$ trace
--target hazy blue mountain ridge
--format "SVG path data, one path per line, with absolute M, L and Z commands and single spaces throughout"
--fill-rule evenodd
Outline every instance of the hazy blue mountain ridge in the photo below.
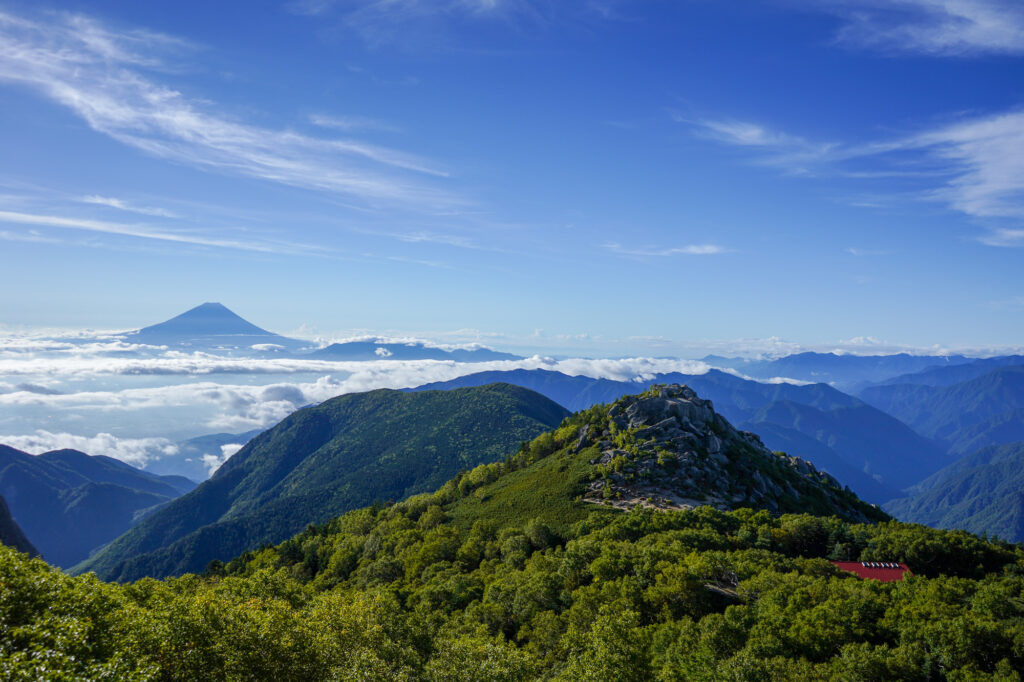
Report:
M 978 534 L 988 533 L 1013 542 L 1024 542 L 1024 441 L 1004 445 L 987 447 L 962 458 L 915 486 L 909 496 L 891 501 L 884 505 L 885 510 L 904 521 L 944 528 L 958 528 Z
M 999 438 L 1017 440 L 1020 410 L 1024 408 L 1024 366 L 1010 366 L 995 369 L 984 374 L 956 384 L 941 386 L 906 384 L 893 384 L 870 387 L 861 391 L 860 397 L 865 401 L 905 422 L 921 434 L 944 442 L 952 454 L 962 455 L 978 447 L 999 443 Z
M 455 348 L 450 350 L 442 348 L 428 346 L 422 342 L 394 343 L 379 341 L 353 341 L 332 344 L 312 352 L 311 357 L 345 361 L 404 360 L 446 360 L 460 362 L 477 362 L 521 359 L 521 356 L 495 351 L 487 348 L 461 349 Z
M 847 389 L 934 367 L 946 367 L 971 362 L 972 358 L 959 355 L 912 355 L 904 353 L 885 355 L 862 355 L 808 352 L 802 352 L 768 360 L 756 360 L 738 364 L 734 362 L 728 364 L 746 376 L 758 379 L 769 379 L 781 377 L 817 383 L 827 383 L 843 389 Z
M 148 511 L 192 490 L 197 484 L 181 476 L 161 476 L 140 470 L 118 460 L 103 456 L 92 456 L 73 450 L 54 451 L 35 456 L 0 444 L 0 492 L 7 500 L 12 516 L 46 561 L 65 568 L 85 559 L 91 551 L 120 535 L 135 523 Z
M 932 367 L 918 372 L 891 377 L 881 381 L 875 382 L 870 386 L 862 386 L 860 392 L 873 386 L 910 384 L 930 386 L 947 386 L 959 383 L 985 375 L 995 369 L 1005 367 L 1024 366 L 1024 355 L 1010 355 L 976 359 L 966 363 Z

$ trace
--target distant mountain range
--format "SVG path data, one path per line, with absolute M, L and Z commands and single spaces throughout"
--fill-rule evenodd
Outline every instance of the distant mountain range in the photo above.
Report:
M 972 358 L 959 355 L 937 356 L 898 354 L 872 356 L 830 353 L 802 352 L 771 360 L 747 360 L 717 356 L 707 356 L 703 360 L 714 366 L 735 369 L 745 375 L 757 379 L 769 379 L 780 377 L 816 383 L 827 383 L 842 389 L 849 389 L 901 375 L 937 367 L 950 367 L 972 362 Z
M 91 456 L 75 450 L 58 450 L 35 456 L 0 444 L 0 494 L 6 499 L 13 517 L 27 537 L 49 563 L 63 567 L 69 567 L 85 559 L 91 551 L 120 535 L 151 510 L 195 488 L 195 482 L 179 476 L 160 476 L 137 469 L 118 460 L 103 456 Z
M 879 385 L 906 385 L 947 386 L 959 383 L 982 376 L 996 369 L 1017 366 L 1024 366 L 1024 356 L 1018 355 L 1011 355 L 973 360 L 967 363 L 933 367 L 918 372 L 891 377 L 875 383 Z M 869 388 L 865 386 L 862 390 Z
M 495 351 L 485 348 L 447 350 L 442 348 L 428 346 L 421 342 L 397 343 L 390 343 L 379 341 L 353 341 L 342 343 L 336 343 L 312 352 L 310 356 L 319 358 L 350 361 L 385 360 L 447 360 L 461 362 L 478 362 L 498 360 L 510 360 L 521 359 L 521 356 Z
M 207 302 L 166 321 L 124 334 L 125 341 L 133 343 L 249 355 L 303 357 L 342 361 L 404 360 L 446 360 L 460 362 L 475 362 L 522 359 L 518 356 L 481 347 L 448 349 L 429 345 L 423 342 L 389 342 L 381 340 L 352 341 L 332 344 L 323 348 L 316 348 L 313 342 L 282 336 L 263 329 L 247 321 L 220 303 Z
M 428 390 L 480 385 L 500 381 L 530 388 L 575 411 L 600 403 L 607 403 L 656 383 L 675 383 L 686 384 L 713 402 L 717 411 L 739 427 L 758 433 L 768 447 L 804 457 L 849 486 L 865 500 L 882 503 L 900 495 L 899 491 L 944 466 L 949 461 L 941 449 L 896 419 L 855 398 L 826 385 L 763 384 L 715 370 L 702 375 L 659 374 L 640 382 L 623 382 L 579 376 L 571 376 L 546 370 L 513 370 L 475 373 L 449 381 L 429 384 L 411 390 Z
M 344 395 L 298 411 L 251 440 L 205 483 L 151 515 L 75 570 L 96 572 L 101 578 L 125 581 L 147 576 L 163 576 L 203 570 L 212 559 L 227 560 L 246 550 L 285 539 L 311 523 L 319 523 L 347 510 L 435 489 L 462 469 L 499 460 L 515 451 L 518 445 L 557 425 L 569 414 L 564 408 L 534 392 L 506 384 L 457 390 L 408 393 L 390 390 Z
M 892 383 L 865 388 L 859 395 L 864 401 L 902 420 L 924 436 L 942 441 L 952 455 L 963 455 L 985 446 L 1024 440 L 1024 365 L 1019 364 L 997 368 L 957 383 L 947 383 L 940 378 L 935 385 L 903 383 Z

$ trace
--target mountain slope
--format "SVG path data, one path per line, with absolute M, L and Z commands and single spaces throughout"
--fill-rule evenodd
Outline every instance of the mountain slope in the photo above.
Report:
M 702 375 L 660 374 L 642 382 L 623 382 L 579 376 L 570 376 L 546 370 L 516 370 L 507 372 L 485 372 L 463 376 L 448 382 L 429 384 L 413 390 L 475 385 L 491 381 L 504 381 L 536 390 L 573 410 L 584 409 L 595 404 L 610 402 L 655 383 L 677 383 L 686 384 L 713 402 L 717 411 L 738 426 L 758 432 L 769 448 L 786 451 L 806 458 L 835 476 L 867 500 L 880 504 L 895 496 L 898 490 L 941 468 L 948 461 L 935 444 L 917 435 L 904 424 L 857 399 L 824 384 L 805 385 L 759 383 L 715 370 Z
M 965 454 L 973 448 L 1000 443 L 999 438 L 1018 439 L 1015 427 L 1020 410 L 1024 409 L 1024 366 L 1012 366 L 994 369 L 983 375 L 950 386 L 935 386 L 904 384 L 875 386 L 864 390 L 859 394 L 863 400 L 900 419 L 925 436 L 946 442 L 952 454 Z
M 955 528 L 977 533 L 987 533 L 1015 542 L 1024 542 L 1024 441 L 1005 445 L 987 447 L 961 459 L 915 486 L 912 496 L 890 501 L 884 508 L 900 520 L 943 528 Z
M 460 470 L 502 458 L 522 442 L 558 424 L 569 412 L 539 394 L 506 384 L 441 392 L 405 393 L 391 390 L 345 395 L 299 411 L 253 439 L 196 490 L 156 512 L 76 570 L 95 570 L 103 579 L 132 580 L 145 575 L 165 575 L 202 570 L 212 559 L 227 559 L 263 543 L 281 541 L 310 523 L 319 523 L 343 511 L 436 488 Z
M 0 444 L 0 492 L 7 500 L 13 517 L 44 558 L 55 565 L 68 567 L 86 558 L 90 551 L 118 536 L 133 525 L 144 511 L 169 501 L 193 489 L 196 483 L 179 476 L 160 476 L 139 470 L 118 460 L 102 456 L 92 456 L 73 450 L 53 451 L 34 456 Z
M 37 556 L 38 552 L 24 534 L 11 515 L 10 511 L 4 498 L 0 495 L 0 544 L 13 548 L 19 551 L 33 556 Z

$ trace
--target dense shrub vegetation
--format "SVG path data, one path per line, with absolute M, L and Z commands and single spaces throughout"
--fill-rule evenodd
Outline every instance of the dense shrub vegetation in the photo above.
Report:
M 357 510 L 275 546 L 210 566 L 207 575 L 121 585 L 103 583 L 90 576 L 70 577 L 4 547 L 0 552 L 0 677 L 7 679 L 347 679 L 510 680 L 546 678 L 579 680 L 1018 679 L 1024 664 L 1024 550 L 957 531 L 940 531 L 892 522 L 867 526 L 805 515 L 772 516 L 749 510 L 595 514 L 564 536 L 532 518 L 496 532 L 482 520 L 465 529 L 452 522 L 432 495 L 395 505 Z M 917 575 L 899 583 L 867 582 L 833 568 L 826 557 L 906 561 Z

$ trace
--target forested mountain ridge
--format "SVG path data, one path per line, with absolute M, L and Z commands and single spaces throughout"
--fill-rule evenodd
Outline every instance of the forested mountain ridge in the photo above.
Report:
M 0 444 L 0 494 L 7 499 L 12 515 L 25 534 L 46 560 L 58 566 L 68 567 L 85 559 L 92 551 L 128 530 L 146 512 L 193 489 L 197 484 L 181 476 L 162 476 L 137 469 L 121 461 L 106 456 L 91 456 L 75 450 L 60 450 L 33 455 Z
M 365 393 L 344 395 L 294 413 L 277 425 L 255 437 L 195 491 L 158 511 L 75 570 L 94 571 L 105 579 L 132 580 L 145 576 L 162 576 L 202 570 L 211 559 L 227 560 L 245 550 L 288 537 L 310 523 L 320 523 L 341 512 L 378 501 L 393 500 L 435 488 L 460 470 L 500 459 L 521 443 L 558 424 L 569 412 L 537 393 L 507 384 L 414 394 L 382 389 Z

